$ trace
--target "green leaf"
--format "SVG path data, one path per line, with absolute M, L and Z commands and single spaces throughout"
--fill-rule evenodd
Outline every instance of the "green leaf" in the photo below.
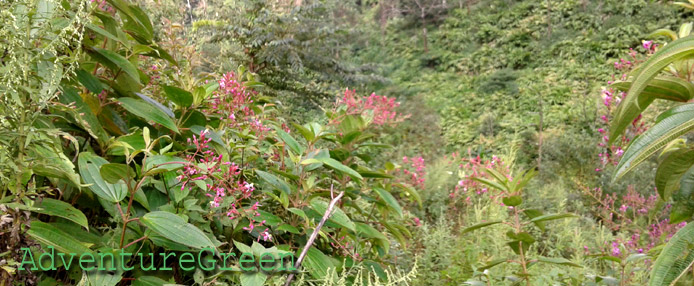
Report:
M 524 212 L 524 214 L 530 219 L 532 219 L 540 216 L 543 214 L 541 210 L 533 209 L 526 209 L 522 211 Z M 545 226 L 544 222 L 533 222 L 541 231 L 545 231 Z
M 163 89 L 167 97 L 173 102 L 180 107 L 186 108 L 191 106 L 193 102 L 193 97 L 192 93 L 177 87 L 171 86 L 162 86 Z
M 363 223 L 357 222 L 355 224 L 358 236 L 359 235 L 368 238 L 373 238 L 383 240 L 388 240 L 388 238 L 380 231 L 376 229 L 370 225 Z
M 95 76 L 81 68 L 75 71 L 78 81 L 91 92 L 95 94 L 100 94 L 103 90 L 103 86 L 100 80 Z
M 109 272 L 103 271 L 91 271 L 84 273 L 87 275 L 90 285 L 109 286 L 114 286 L 118 284 L 122 279 L 121 273 L 110 274 Z
M 363 179 L 361 175 L 350 167 L 346 166 L 339 162 L 331 158 L 315 158 L 315 159 L 336 170 L 340 172 L 348 175 L 351 177 L 355 180 L 361 180 Z
M 136 175 L 134 171 L 128 165 L 117 163 L 110 163 L 100 166 L 100 173 L 103 179 L 108 183 L 115 184 L 122 180 L 124 182 L 128 182 L 135 179 Z
M 645 38 L 653 39 L 660 36 L 669 37 L 672 41 L 677 40 L 678 36 L 675 32 L 669 29 L 659 29 L 655 31 L 646 36 Z
M 265 224 L 273 227 L 283 222 L 281 218 L 269 212 L 261 210 L 258 210 L 258 214 L 261 214 L 255 218 L 258 221 L 265 221 Z
M 502 200 L 503 204 L 509 206 L 517 206 L 521 204 L 522 203 L 522 199 L 521 196 L 511 196 L 507 197 L 503 197 Z
M 74 222 L 83 227 L 88 229 L 88 222 L 86 216 L 79 210 L 75 208 L 68 203 L 62 201 L 49 198 L 45 198 L 39 202 L 34 206 L 38 208 L 35 212 L 53 216 L 61 217 Z
M 186 163 L 187 163 L 185 159 L 180 158 L 167 155 L 155 155 L 147 158 L 145 165 L 146 175 L 152 175 L 164 172 L 170 171 L 174 171 L 184 167 Z M 181 162 L 180 164 L 175 162 Z
M 653 99 L 641 97 L 641 94 L 656 76 L 666 67 L 674 62 L 694 55 L 694 36 L 688 36 L 674 41 L 662 47 L 642 64 L 635 75 L 626 97 L 617 110 L 615 118 L 610 128 L 610 145 L 624 130 Z
M 398 213 L 399 216 L 402 217 L 402 209 L 397 200 L 389 192 L 382 188 L 378 187 L 374 187 L 373 190 L 376 191 L 380 198 L 391 208 Z
M 31 169 L 35 174 L 52 178 L 59 178 L 67 180 L 71 184 L 76 187 L 81 187 L 80 180 L 80 176 L 74 171 L 74 165 L 71 160 L 66 157 L 62 150 L 54 148 L 60 148 L 60 146 L 52 146 L 39 143 L 33 143 L 27 147 L 26 151 L 29 158 L 33 158 L 32 162 Z
M 255 171 L 257 175 L 274 187 L 283 192 L 287 194 L 291 194 L 291 189 L 289 185 L 282 179 L 270 173 L 256 169 Z
M 500 259 L 497 259 L 492 261 L 481 267 L 476 270 L 479 271 L 483 271 L 487 269 L 489 269 L 497 265 L 508 262 L 508 259 L 504 258 Z M 487 284 L 483 284 L 481 285 L 485 285 Z
M 63 92 L 59 95 L 61 103 L 68 104 L 74 104 L 76 113 L 72 114 L 76 122 L 84 128 L 91 136 L 99 141 L 99 143 L 104 144 L 109 141 L 109 136 L 104 129 L 96 116 L 91 109 L 74 88 L 67 87 L 63 87 Z
M 75 253 L 79 255 L 91 252 L 91 250 L 68 234 L 49 224 L 38 221 L 32 221 L 31 226 L 27 233 L 35 240 L 46 245 L 53 246 L 58 251 L 66 254 Z
M 671 141 L 685 134 L 694 128 L 694 109 L 680 112 L 670 112 L 668 117 L 664 118 L 639 136 L 635 138 L 629 146 L 617 165 L 617 170 L 614 175 L 614 181 L 630 171 L 660 149 L 664 147 Z M 689 106 L 693 104 L 685 104 Z
M 556 258 L 552 258 L 540 256 L 537 260 L 540 262 L 549 263 L 553 264 L 564 265 L 581 268 L 582 266 L 572 262 L 570 260 L 563 258 L 560 257 Z
M 673 285 L 677 278 L 691 267 L 694 262 L 694 224 L 688 224 L 678 231 L 669 241 L 657 258 L 652 268 L 648 285 L 652 286 Z
M 505 186 L 495 181 L 489 180 L 483 178 L 475 177 L 469 177 L 469 179 L 476 181 L 493 188 L 499 190 L 504 191 L 508 191 L 508 188 Z
M 258 272 L 244 272 L 239 276 L 240 280 L 242 286 L 261 286 L 265 285 L 265 281 L 267 280 L 267 275 L 261 271 L 256 271 Z
M 290 135 L 280 128 L 276 128 L 276 131 L 278 135 L 289 149 L 296 154 L 299 155 L 303 154 L 304 150 L 302 146 L 300 146 L 298 142 Z
M 144 101 L 131 98 L 118 98 L 124 108 L 130 112 L 149 121 L 153 121 L 179 134 L 179 131 L 172 119 L 165 113 L 159 109 L 152 105 Z
M 292 124 L 302 135 L 306 140 L 306 141 L 311 142 L 313 141 L 315 137 L 314 132 L 308 129 L 308 128 L 301 125 L 295 124 L 297 123 L 292 123 Z
M 110 69 L 114 74 L 118 73 L 120 71 L 126 74 L 132 81 L 140 83 L 140 77 L 139 73 L 137 69 L 134 65 L 121 55 L 110 50 L 100 48 L 96 47 L 92 47 L 93 52 L 89 54 L 94 58 L 94 59 Z
M 311 247 L 307 252 L 304 262 L 301 267 L 305 267 L 314 278 L 318 279 L 322 279 L 327 276 L 328 269 L 335 267 L 329 257 L 322 253 L 321 251 L 314 247 Z
M 199 229 L 193 225 L 187 222 L 182 218 L 172 213 L 161 211 L 156 211 L 145 214 L 139 221 L 153 231 L 174 242 L 182 244 L 196 249 L 209 248 L 216 249 L 214 243 Z
M 363 170 L 359 170 L 358 172 L 362 177 L 367 178 L 381 178 L 390 179 L 394 178 L 394 176 L 381 172 L 377 171 Z
M 171 284 L 171 283 L 155 276 L 141 276 L 136 278 L 133 282 L 133 286 L 162 286 L 166 284 Z
M 421 197 L 418 191 L 414 188 L 408 185 L 407 185 L 400 183 L 395 183 L 392 185 L 402 189 L 417 202 L 420 208 L 424 207 L 423 206 Z
M 300 231 L 295 227 L 291 225 L 287 224 L 283 224 L 274 229 L 277 231 L 284 231 L 289 232 L 295 234 L 300 234 Z
M 555 220 L 559 219 L 576 217 L 577 216 L 571 213 L 565 213 L 561 214 L 549 214 L 536 217 L 530 220 L 534 223 L 537 222 L 542 222 L 551 220 Z
M 483 228 L 488 226 L 498 224 L 503 222 L 501 221 L 492 221 L 488 222 L 485 222 L 477 224 L 474 225 L 466 228 L 460 233 L 463 234 L 482 228 Z
M 670 153 L 658 166 L 655 177 L 656 188 L 660 196 L 664 201 L 668 201 L 675 190 L 679 187 L 679 183 L 682 177 L 687 170 L 694 165 L 694 149 L 685 148 L 687 149 L 679 149 Z
M 90 184 L 89 189 L 100 197 L 108 201 L 116 203 L 124 199 L 127 193 L 127 186 L 121 182 L 114 184 L 110 184 L 103 180 L 100 171 L 100 167 L 108 163 L 106 160 L 89 152 L 81 152 L 78 158 L 79 171 L 85 184 Z
M 670 213 L 670 219 L 669 223 L 674 224 L 689 220 L 694 213 L 694 167 L 690 167 L 681 177 L 681 180 L 678 182 L 679 190 L 673 194 L 672 198 L 673 204 Z
M 331 216 L 329 217 L 331 221 L 333 221 L 339 225 L 344 227 L 352 231 L 356 231 L 355 225 L 349 217 L 336 205 L 333 209 Z M 311 207 L 322 216 L 328 208 L 329 204 L 321 199 L 319 198 L 314 198 L 310 203 Z

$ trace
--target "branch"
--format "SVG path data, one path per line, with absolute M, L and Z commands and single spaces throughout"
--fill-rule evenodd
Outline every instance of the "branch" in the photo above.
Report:
M 331 200 L 328 207 L 323 216 L 321 220 L 314 231 L 311 235 L 307 243 L 296 262 L 294 268 L 299 269 L 303 260 L 307 254 L 308 251 L 314 242 L 318 235 L 320 230 L 324 224 L 329 218 L 334 207 L 344 194 L 344 191 L 341 191 L 338 195 Z M 285 286 L 289 286 L 294 276 L 293 273 L 288 276 Z M 331 197 L 333 194 L 333 190 L 331 185 Z

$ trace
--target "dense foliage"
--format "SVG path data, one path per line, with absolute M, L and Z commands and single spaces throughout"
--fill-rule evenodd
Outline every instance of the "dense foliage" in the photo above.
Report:
M 0 286 L 15 285 L 690 285 L 694 280 L 692 178 L 694 149 L 688 141 L 693 124 L 692 23 L 693 2 L 590 0 L 557 1 L 393 0 L 366 1 L 300 0 L 185 1 L 171 0 L 20 0 L 0 2 L 0 93 Z M 202 262 L 190 268 L 182 262 L 187 255 Z M 95 257 L 83 266 L 82 256 Z

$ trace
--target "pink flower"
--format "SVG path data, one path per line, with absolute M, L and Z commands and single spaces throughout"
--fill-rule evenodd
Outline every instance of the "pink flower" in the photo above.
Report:
M 651 41 L 644 41 L 643 44 L 643 48 L 647 50 L 650 50 L 652 48 L 653 44 L 653 42 Z

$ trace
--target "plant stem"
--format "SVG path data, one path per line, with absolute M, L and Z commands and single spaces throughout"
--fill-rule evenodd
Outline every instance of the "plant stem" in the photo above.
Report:
M 303 260 L 307 254 L 308 251 L 314 242 L 318 235 L 320 230 L 324 224 L 330 216 L 333 209 L 337 203 L 342 197 L 344 195 L 344 191 L 341 191 L 337 196 L 332 199 L 321 220 L 311 235 L 295 264 L 294 268 L 298 269 L 300 267 Z M 289 286 L 294 276 L 293 273 L 288 276 L 285 286 Z M 332 186 L 331 188 L 331 195 L 332 193 Z

